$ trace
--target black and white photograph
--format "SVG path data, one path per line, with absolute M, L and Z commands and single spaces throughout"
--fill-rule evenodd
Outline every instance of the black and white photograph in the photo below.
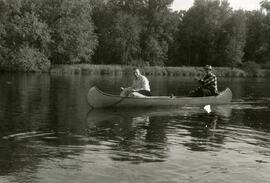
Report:
M 270 0 L 0 0 L 0 183 L 270 183 Z

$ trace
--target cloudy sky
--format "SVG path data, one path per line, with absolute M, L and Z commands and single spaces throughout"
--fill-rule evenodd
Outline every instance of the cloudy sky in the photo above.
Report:
M 260 3 L 261 0 L 228 0 L 230 4 L 233 9 L 241 9 L 250 10 L 259 9 L 260 7 L 259 3 Z M 193 0 L 174 0 L 172 7 L 173 10 L 186 10 L 193 5 Z

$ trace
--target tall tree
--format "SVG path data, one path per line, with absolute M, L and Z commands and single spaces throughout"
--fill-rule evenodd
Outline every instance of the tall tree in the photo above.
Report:
M 34 10 L 34 7 L 30 6 L 27 0 L 23 0 L 19 1 L 18 0 L 4 1 L 2 0 L 1 4 L 4 10 L 2 13 L 5 16 L 1 18 L 2 25 L 5 27 L 2 29 L 1 54 L 4 58 L 0 65 L 9 69 L 20 70 L 24 70 L 28 71 L 48 69 L 50 63 L 47 58 L 48 46 L 51 40 L 50 37 L 50 31 L 46 23 L 40 19 Z
M 97 37 L 94 31 L 94 25 L 92 21 L 91 15 L 92 9 L 92 4 L 87 0 L 39 0 L 40 6 L 39 15 L 46 21 L 52 32 L 52 38 L 53 42 L 50 46 L 51 52 L 51 59 L 53 63 L 71 63 L 86 62 L 91 63 L 91 58 L 97 45 Z
M 171 0 L 149 0 L 145 2 L 145 6 L 142 12 L 141 21 L 143 24 L 143 28 L 141 36 L 141 51 L 142 49 L 141 55 L 142 59 L 148 62 L 152 65 L 163 65 L 167 62 L 168 56 L 167 58 L 169 45 L 173 40 L 173 35 L 177 28 L 177 22 L 173 22 L 176 18 L 177 14 L 172 14 L 169 7 L 173 1 Z
M 267 37 L 267 32 L 265 22 L 265 15 L 260 11 L 253 11 L 251 12 L 246 12 L 247 21 L 246 22 L 247 31 L 246 35 L 246 44 L 244 50 L 245 52 L 244 57 L 244 61 L 250 61 L 260 63 L 266 62 L 268 58 L 267 55 L 268 49 L 266 35 Z
M 260 2 L 261 8 L 261 9 L 265 10 L 267 15 L 269 15 L 270 11 L 270 2 L 268 0 L 264 0 Z
M 140 51 L 139 42 L 139 37 L 141 29 L 141 26 L 139 22 L 137 17 L 123 12 L 119 12 L 116 17 L 116 21 L 115 32 L 116 36 L 115 37 L 116 46 L 117 48 L 118 46 L 120 55 L 121 63 L 126 65 L 130 64 L 133 60 L 138 60 L 138 56 Z
M 94 57 L 96 63 L 119 63 L 126 64 L 131 62 L 132 59 L 141 64 L 163 65 L 167 62 L 169 45 L 174 39 L 173 35 L 177 28 L 177 22 L 178 14 L 173 13 L 169 10 L 169 6 L 172 2 L 172 0 L 138 0 L 134 1 L 126 0 L 109 0 L 100 4 L 94 1 L 98 8 L 94 9 L 93 19 L 97 28 L 96 32 L 99 36 L 99 45 Z
M 234 12 L 232 16 L 226 21 L 223 27 L 224 28 L 223 30 L 227 32 L 226 36 L 227 40 L 225 40 L 227 43 L 224 51 L 222 55 L 221 53 L 221 58 L 219 58 L 219 59 L 224 62 L 219 65 L 234 67 L 240 65 L 242 62 L 242 58 L 244 54 L 244 48 L 246 41 L 246 30 L 245 17 L 245 13 L 241 10 L 239 10 Z
M 260 3 L 261 5 L 261 9 L 264 10 L 265 10 L 266 14 L 264 22 L 265 39 L 265 42 L 262 47 L 263 57 L 265 58 L 262 58 L 262 62 L 266 62 L 267 60 L 269 63 L 270 55 L 270 1 L 266 0 L 264 0 Z
M 93 9 L 92 17 L 95 27 L 95 32 L 98 37 L 98 44 L 93 57 L 93 62 L 96 64 L 108 64 L 119 63 L 119 53 L 117 53 L 117 50 L 114 41 L 114 35 L 113 31 L 115 27 L 114 24 L 115 23 L 114 19 L 116 14 L 114 10 L 115 9 L 115 5 L 110 3 L 112 2 L 110 1 L 107 2 L 103 0 L 91 0 L 91 5 L 92 3 Z
M 183 64 L 192 65 L 215 64 L 217 57 L 217 49 L 221 48 L 220 43 L 222 40 L 220 37 L 220 32 L 222 24 L 230 17 L 232 11 L 226 0 L 221 2 L 218 0 L 211 1 L 205 0 L 195 0 L 193 5 L 185 14 L 182 19 L 179 29 L 179 51 L 180 57 L 177 61 L 181 62 L 177 65 Z
M 238 12 L 234 13 L 232 9 L 229 5 L 228 1 L 224 0 L 195 0 L 193 6 L 186 12 L 182 16 L 181 22 L 179 25 L 179 32 L 177 36 L 178 50 L 178 57 L 175 61 L 174 65 L 194 65 L 198 66 L 208 64 L 217 65 L 226 65 L 233 66 L 238 62 L 240 62 L 243 54 L 243 49 L 245 42 L 245 21 L 243 12 Z

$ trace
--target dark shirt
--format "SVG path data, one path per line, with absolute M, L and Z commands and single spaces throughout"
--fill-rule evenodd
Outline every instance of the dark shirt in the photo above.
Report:
M 218 93 L 217 86 L 217 77 L 211 72 L 210 72 L 206 74 L 204 78 L 200 80 L 200 84 L 201 83 L 203 88 L 209 89 L 211 92 L 216 94 Z

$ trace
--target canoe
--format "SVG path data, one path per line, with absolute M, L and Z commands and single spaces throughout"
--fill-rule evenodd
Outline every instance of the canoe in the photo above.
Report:
M 221 92 L 218 96 L 198 97 L 178 97 L 162 96 L 140 97 L 142 98 L 134 97 L 122 97 L 118 95 L 114 95 L 102 92 L 98 88 L 94 86 L 89 89 L 87 96 L 87 100 L 90 106 L 94 108 L 98 108 L 119 107 L 152 107 L 175 106 L 190 106 L 197 105 L 220 104 L 227 104 L 231 102 L 232 98 L 232 91 L 228 88 Z

